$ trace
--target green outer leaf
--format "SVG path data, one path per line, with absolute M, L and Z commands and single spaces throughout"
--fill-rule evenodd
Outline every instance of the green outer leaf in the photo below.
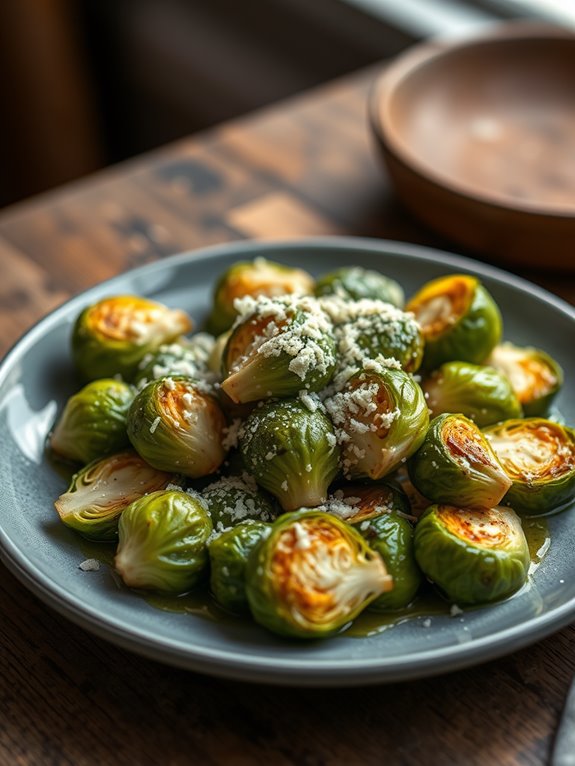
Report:
M 572 469 L 557 478 L 545 479 L 519 479 L 508 472 L 504 456 L 500 454 L 500 459 L 503 469 L 507 471 L 512 484 L 503 499 L 503 503 L 512 507 L 521 515 L 532 516 L 546 515 L 554 511 L 561 511 L 575 496 L 575 463 L 572 462 Z M 555 431 L 563 435 L 566 444 L 571 445 L 571 449 L 575 449 L 575 430 L 541 418 L 511 419 L 483 430 L 497 456 L 499 451 L 497 437 L 510 429 L 520 428 L 524 430 L 527 425 L 535 423 L 548 424 Z
M 404 306 L 404 293 L 401 285 L 394 280 L 376 271 L 365 269 L 361 267 L 343 267 L 320 277 L 316 283 L 315 296 L 335 295 L 350 300 L 357 300 L 366 299 L 381 300 L 400 308 Z
M 146 493 L 162 489 L 170 483 L 175 483 L 176 477 L 171 474 L 155 470 L 134 452 L 125 451 L 90 463 L 73 476 L 68 490 L 55 501 L 55 506 L 62 522 L 86 538 L 95 541 L 107 541 L 117 539 L 119 518 L 124 509 L 132 502 Z
M 472 299 L 467 310 L 455 323 L 451 324 L 436 338 L 426 338 L 423 366 L 426 370 L 433 370 L 445 362 L 456 360 L 481 364 L 501 338 L 502 332 L 502 321 L 499 309 L 488 291 L 476 279 L 476 285 Z M 407 305 L 408 311 L 418 298 L 419 292 Z
M 461 413 L 475 422 L 480 428 L 510 418 L 522 417 L 522 408 L 506 376 L 493 367 L 473 364 L 466 362 L 452 361 L 444 364 L 429 378 L 423 384 L 423 389 L 426 395 L 428 405 L 434 416 L 444 413 Z
M 328 417 L 319 410 L 312 412 L 298 399 L 288 399 L 268 403 L 257 409 L 247 418 L 240 433 L 240 450 L 247 469 L 261 485 L 278 499 L 284 510 L 292 510 L 304 506 L 316 506 L 326 501 L 328 486 L 338 473 L 340 451 L 335 442 L 333 427 Z
M 158 491 L 150 494 L 132 503 L 122 514 L 119 524 L 119 543 L 114 566 L 127 586 L 177 595 L 187 592 L 202 578 L 208 563 L 207 541 L 212 531 L 212 525 L 209 515 L 198 500 L 181 491 Z
M 501 502 L 509 487 L 509 480 L 487 439 L 473 422 L 460 414 L 442 414 L 432 421 L 422 446 L 408 462 L 408 473 L 413 484 L 420 493 L 434 502 L 451 504 L 460 507 L 491 508 Z M 471 430 L 484 450 L 492 464 L 488 465 L 474 457 L 474 451 L 471 444 L 464 457 L 452 453 L 445 441 L 445 430 L 448 426 L 456 430 L 459 422 L 466 431 Z M 460 447 L 465 448 L 465 442 Z
M 413 373 L 419 369 L 424 355 L 424 340 L 420 327 L 410 313 L 391 319 L 377 313 L 359 315 L 358 319 L 343 323 L 335 328 L 335 334 L 341 346 L 346 349 L 345 365 L 356 363 L 359 368 L 364 359 L 391 358 L 397 360 L 405 371 Z M 354 352 L 350 350 L 350 345 Z
M 225 451 L 222 445 L 225 418 L 217 401 L 214 397 L 199 390 L 193 379 L 181 375 L 149 382 L 136 396 L 129 410 L 127 427 L 129 439 L 136 450 L 148 463 L 158 469 L 183 474 L 192 478 L 199 478 L 216 471 L 225 457 Z M 188 393 L 193 394 L 195 411 L 197 418 L 184 426 L 173 421 L 161 408 L 161 394 L 168 381 L 184 382 Z
M 388 572 L 393 578 L 393 589 L 381 595 L 370 604 L 369 609 L 375 611 L 386 611 L 404 608 L 410 604 L 421 585 L 422 577 L 414 556 L 413 529 L 409 521 L 392 510 L 366 521 L 352 524 L 366 540 L 369 546 L 381 556 Z
M 233 528 L 224 532 L 211 542 L 208 547 L 210 559 L 210 586 L 211 592 L 217 602 L 224 608 L 232 612 L 239 613 L 249 612 L 245 581 L 248 556 L 270 528 L 271 525 L 257 521 L 244 521 Z
M 283 515 L 272 525 L 270 534 L 258 544 L 249 557 L 246 576 L 246 588 L 250 609 L 256 622 L 279 635 L 301 638 L 324 638 L 338 632 L 352 620 L 387 587 L 389 580 L 379 556 L 371 550 L 359 533 L 347 524 L 334 516 L 321 511 L 302 510 Z M 356 586 L 361 597 L 351 608 L 344 608 L 329 621 L 311 621 L 299 612 L 295 603 L 291 603 L 289 595 L 283 595 L 275 580 L 271 565 L 282 532 L 299 522 L 317 519 L 328 524 L 345 540 L 353 554 L 353 565 L 346 571 L 341 571 L 341 578 L 331 578 L 332 588 L 336 588 L 353 576 L 360 579 Z M 309 570 L 315 571 L 312 565 Z
M 530 560 L 528 545 L 517 518 L 511 509 L 496 508 L 485 511 L 468 512 L 477 518 L 477 529 L 487 513 L 493 518 L 512 519 L 513 526 L 519 525 L 515 543 L 510 536 L 506 545 L 499 548 L 486 547 L 454 534 L 447 528 L 438 514 L 439 505 L 431 505 L 416 525 L 414 543 L 416 560 L 424 574 L 445 592 L 449 600 L 457 604 L 480 604 L 498 600 L 516 591 L 526 582 Z
M 104 456 L 119 451 L 130 444 L 127 434 L 127 414 L 134 396 L 134 391 L 128 384 L 112 379 L 102 379 L 90 383 L 68 399 L 63 411 L 50 436 L 50 446 L 53 451 L 66 459 L 85 464 Z

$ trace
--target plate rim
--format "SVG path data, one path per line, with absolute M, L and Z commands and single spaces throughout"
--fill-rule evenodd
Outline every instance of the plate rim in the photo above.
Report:
M 104 615 L 54 582 L 47 584 L 45 576 L 21 550 L 5 531 L 0 518 L 0 559 L 28 590 L 75 624 L 123 648 L 170 665 L 231 679 L 297 686 L 346 686 L 410 680 L 448 672 L 491 660 L 538 641 L 569 623 L 575 616 L 575 597 L 543 614 L 467 643 L 436 648 L 398 657 L 333 659 L 286 657 L 280 658 L 252 657 L 209 647 L 196 647 L 123 624 L 121 620 Z M 92 286 L 72 297 L 40 319 L 13 344 L 0 363 L 0 394 L 14 364 L 47 329 L 78 306 L 90 301 L 93 295 L 112 290 L 115 283 L 171 268 L 179 263 L 229 256 L 256 256 L 267 250 L 300 251 L 304 249 L 324 251 L 336 248 L 382 256 L 397 255 L 408 259 L 429 261 L 458 270 L 467 270 L 532 294 L 575 322 L 575 309 L 565 301 L 531 282 L 495 266 L 426 246 L 390 240 L 342 236 L 268 240 L 239 240 L 183 252 L 123 272 Z

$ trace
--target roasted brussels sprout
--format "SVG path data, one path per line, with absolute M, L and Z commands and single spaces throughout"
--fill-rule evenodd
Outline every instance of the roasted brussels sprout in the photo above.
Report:
M 421 584 L 422 578 L 420 570 L 415 560 L 413 540 L 414 534 L 413 529 L 408 519 L 394 511 L 384 512 L 370 519 L 356 522 L 353 517 L 349 521 L 362 535 L 372 549 L 379 553 L 385 564 L 387 570 L 393 579 L 393 589 L 381 595 L 370 604 L 369 609 L 376 611 L 386 611 L 404 608 L 409 605 L 414 598 Z
M 365 269 L 361 267 L 344 267 L 324 275 L 317 280 L 315 288 L 315 295 L 319 297 L 330 295 L 334 295 L 346 300 L 357 301 L 363 299 L 372 299 L 385 302 L 400 308 L 404 305 L 404 293 L 402 287 L 394 280 L 376 271 Z
M 300 269 L 289 267 L 260 257 L 248 262 L 237 262 L 226 271 L 217 282 L 214 294 L 214 305 L 207 322 L 207 329 L 214 335 L 219 335 L 231 327 L 237 315 L 234 303 L 236 299 L 246 296 L 258 297 L 262 295 L 274 297 L 286 294 L 304 295 L 313 293 L 314 281 L 310 274 Z
M 365 477 L 376 480 L 386 476 L 414 453 L 420 446 L 425 436 L 429 422 L 428 412 L 422 390 L 409 374 L 401 370 L 385 367 L 377 362 L 369 361 L 364 363 L 364 369 L 351 377 L 343 390 L 326 399 L 325 406 L 336 428 L 336 435 L 343 452 L 342 470 L 347 478 L 358 478 Z
M 339 358 L 338 368 L 361 367 L 362 360 L 382 358 L 396 360 L 399 366 L 407 372 L 416 372 L 420 365 L 423 357 L 424 342 L 421 330 L 413 315 L 406 313 L 395 307 L 380 301 L 364 300 L 350 303 L 337 299 L 323 301 L 323 305 L 334 321 Z
M 393 581 L 393 589 L 381 595 L 370 604 L 369 610 L 386 611 L 405 607 L 412 601 L 421 583 L 421 573 L 414 559 L 413 546 L 413 529 L 409 520 L 413 518 L 410 513 L 410 505 L 404 493 L 387 484 L 347 484 L 338 489 L 327 504 L 326 509 L 351 524 L 365 539 L 371 548 L 380 554 Z
M 502 322 L 499 310 L 493 299 L 477 278 L 467 275 L 456 274 L 440 278 L 427 283 L 407 304 L 406 309 L 413 312 L 422 329 L 425 340 L 425 348 L 423 364 L 426 369 L 435 369 L 445 362 L 456 360 L 481 364 L 501 338 Z
M 274 397 L 287 397 L 296 395 L 299 390 L 318 391 L 328 383 L 334 372 L 336 361 L 336 351 L 332 323 L 314 298 L 286 296 L 273 299 L 261 297 L 256 301 L 246 299 L 241 303 L 247 313 L 235 327 L 225 348 L 223 358 L 224 370 L 223 391 L 236 403 L 244 403 Z
M 433 416 L 445 413 L 461 413 L 475 422 L 480 428 L 503 420 L 522 416 L 522 409 L 508 379 L 503 373 L 492 367 L 454 361 L 445 363 L 422 384 L 428 405 Z
M 62 522 L 90 540 L 101 541 L 113 540 L 117 538 L 118 520 L 123 510 L 135 500 L 144 495 L 164 488 L 176 480 L 174 475 L 154 469 L 133 451 L 125 451 L 89 464 L 74 475 L 68 490 L 55 501 L 55 506 Z
M 484 433 L 512 484 L 504 499 L 504 503 L 511 505 L 518 513 L 529 515 L 541 515 L 562 507 L 575 497 L 575 433 L 572 429 L 542 418 L 513 419 L 487 428 Z
M 225 419 L 216 399 L 189 377 L 175 376 L 152 381 L 141 390 L 134 400 L 128 414 L 128 436 L 136 451 L 151 465 L 158 469 L 180 473 L 193 478 L 205 476 L 216 471 L 224 459 L 225 453 L 222 443 L 224 437 Z
M 208 564 L 207 541 L 212 531 L 212 525 L 209 515 L 199 500 L 181 491 L 166 490 L 151 493 L 132 503 L 122 514 L 119 524 L 119 544 L 114 563 L 125 584 L 131 587 L 177 595 L 187 592 L 201 579 Z
M 210 589 L 217 603 L 231 612 L 242 613 L 249 611 L 245 582 L 248 557 L 255 546 L 270 532 L 270 525 L 256 521 L 244 521 L 233 528 L 225 531 L 211 542 L 208 547 L 210 560 Z
M 273 504 L 259 487 L 252 477 L 245 473 L 241 476 L 232 476 L 223 478 L 209 485 L 202 491 L 202 495 L 207 505 L 215 529 L 230 527 L 248 519 L 268 522 L 273 520 L 276 515 Z
M 501 507 L 479 510 L 473 510 L 445 505 L 431 505 L 419 521 L 415 530 L 415 557 L 421 569 L 446 595 L 449 600 L 458 604 L 479 604 L 498 600 L 518 590 L 526 582 L 530 560 L 528 545 L 522 529 L 520 520 L 513 510 Z
M 137 296 L 123 295 L 103 299 L 82 311 L 75 324 L 72 337 L 72 352 L 75 364 L 82 378 L 89 381 L 119 374 L 127 380 L 131 380 L 143 358 L 164 344 L 171 342 L 191 329 L 191 321 L 186 313 L 178 309 L 170 309 L 163 305 Z
M 347 482 L 340 487 L 328 498 L 328 502 L 320 509 L 333 513 L 349 523 L 357 524 L 375 517 L 381 514 L 396 511 L 401 515 L 411 518 L 409 501 L 403 492 L 385 483 L 369 483 L 363 484 Z
M 408 463 L 409 476 L 417 489 L 426 497 L 435 502 L 474 508 L 490 508 L 498 504 L 511 486 L 510 480 L 497 459 L 487 439 L 472 421 L 462 415 L 442 414 L 432 421 L 422 445 Z
M 305 511 L 284 515 L 273 524 L 269 536 L 260 542 L 249 557 L 246 578 L 248 600 L 252 614 L 257 622 L 275 633 L 301 638 L 322 638 L 338 632 L 359 614 L 371 601 L 394 586 L 380 556 L 370 549 L 359 533 L 344 522 L 330 514 L 320 511 Z
M 164 344 L 155 352 L 146 355 L 140 364 L 134 382 L 140 388 L 150 381 L 170 376 L 179 375 L 203 380 L 214 381 L 217 376 L 208 369 L 208 361 L 213 350 L 215 342 L 212 337 L 204 333 L 200 333 L 189 340 L 183 339 L 179 343 Z
M 127 414 L 135 394 L 128 384 L 112 379 L 102 379 L 88 384 L 69 399 L 49 438 L 50 448 L 59 456 L 75 462 L 88 463 L 96 459 L 120 450 L 129 445 L 127 433 Z
M 495 347 L 486 362 L 502 372 L 507 376 L 516 395 L 523 408 L 524 416 L 545 416 L 563 383 L 563 371 L 557 362 L 545 352 L 531 347 L 522 348 L 509 343 L 505 343 Z
M 261 486 L 277 497 L 284 510 L 293 510 L 304 506 L 313 507 L 325 502 L 329 485 L 337 474 L 340 453 L 332 425 L 328 417 L 319 408 L 312 412 L 298 398 L 267 403 L 253 412 L 246 420 L 240 432 L 239 443 L 245 466 Z

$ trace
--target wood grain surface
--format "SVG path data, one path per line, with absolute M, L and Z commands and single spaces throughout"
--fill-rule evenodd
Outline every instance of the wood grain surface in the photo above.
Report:
M 76 627 L 40 603 L 5 569 L 0 566 L 0 764 L 39 766 L 99 764 L 299 764 L 381 764 L 510 766 L 547 763 L 562 705 L 575 665 L 575 630 L 572 626 L 534 646 L 483 666 L 424 681 L 354 690 L 297 690 L 227 682 L 169 668 L 113 647 Z M 69 296 L 120 271 L 181 251 L 239 238 L 339 234 L 384 237 L 448 247 L 406 214 L 396 203 L 374 151 L 366 125 L 366 96 L 375 71 L 368 70 L 36 199 L 0 213 L 0 352 L 4 352 L 28 326 Z M 538 273 L 526 276 L 574 302 L 575 280 Z

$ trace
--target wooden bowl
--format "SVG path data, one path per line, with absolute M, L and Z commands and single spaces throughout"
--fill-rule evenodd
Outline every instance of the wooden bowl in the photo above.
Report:
M 575 272 L 575 35 L 563 29 L 547 25 L 522 22 L 500 26 L 479 37 L 457 42 L 433 42 L 416 46 L 395 60 L 376 81 L 370 100 L 371 123 L 399 197 L 412 212 L 431 227 L 465 247 L 517 265 Z

